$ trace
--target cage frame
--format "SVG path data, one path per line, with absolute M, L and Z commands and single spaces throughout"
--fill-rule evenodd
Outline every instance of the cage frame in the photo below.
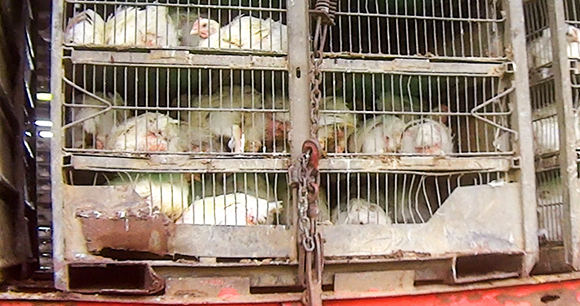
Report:
M 509 94 L 515 105 L 511 121 L 515 126 L 518 136 L 515 146 L 516 158 L 492 159 L 485 160 L 465 159 L 469 162 L 453 164 L 454 160 L 433 162 L 422 159 L 410 159 L 407 165 L 395 166 L 364 160 L 332 158 L 321 161 L 321 169 L 339 171 L 354 165 L 360 169 L 376 168 L 381 170 L 454 169 L 493 169 L 510 171 L 516 183 L 521 217 L 519 226 L 521 230 L 521 243 L 518 251 L 507 255 L 520 257 L 522 265 L 516 270 L 507 271 L 500 278 L 528 275 L 538 258 L 538 252 L 534 160 L 532 143 L 531 110 L 529 103 L 529 87 L 525 57 L 515 56 L 511 62 L 499 63 L 438 63 L 425 66 L 425 62 L 412 59 L 398 60 L 392 69 L 381 72 L 430 71 L 434 65 L 443 71 L 477 71 L 482 75 L 494 67 L 507 70 L 505 81 L 513 84 L 515 90 Z M 51 86 L 54 97 L 52 101 L 51 116 L 55 130 L 51 146 L 51 166 L 53 193 L 53 228 L 55 288 L 70 291 L 70 266 L 95 263 L 90 260 L 71 260 L 67 243 L 71 235 L 63 221 L 68 213 L 64 204 L 66 189 L 63 179 L 64 159 L 71 157 L 73 168 L 95 170 L 111 169 L 107 165 L 123 164 L 118 160 L 111 159 L 112 163 L 105 162 L 107 158 L 93 158 L 64 154 L 62 148 L 64 137 L 59 128 L 63 126 L 61 105 L 64 100 L 63 81 L 63 35 L 62 30 L 64 0 L 53 0 L 53 17 L 51 54 Z M 289 76 L 290 108 L 291 118 L 299 119 L 293 123 L 291 138 L 295 144 L 300 144 L 309 137 L 310 79 L 306 76 L 310 66 L 310 43 L 308 5 L 307 1 L 298 1 L 288 6 L 287 10 L 288 26 L 288 51 L 286 63 L 279 59 L 272 60 L 282 67 L 286 67 Z M 267 169 L 285 169 L 302 154 L 300 145 L 292 145 L 291 159 L 281 159 L 274 161 L 257 161 L 249 159 L 240 164 L 237 159 L 209 160 L 213 172 L 216 168 L 222 171 L 259 171 Z M 505 37 L 511 44 L 513 54 L 525 54 L 525 34 L 521 30 L 523 22 L 523 8 L 521 2 L 504 0 L 507 13 Z M 293 266 L 298 253 L 298 228 L 294 226 L 282 233 L 288 242 L 287 256 L 293 262 L 282 266 L 280 273 L 290 275 L 284 269 Z M 159 172 L 176 170 L 206 172 L 209 166 L 201 167 L 207 160 L 198 160 L 189 163 L 185 168 L 158 166 Z M 172 266 L 193 268 L 197 265 L 180 264 L 164 261 L 141 261 L 134 264 L 141 263 L 170 270 Z M 413 260 L 413 256 L 379 261 L 392 270 L 404 260 Z M 442 260 L 454 266 L 459 258 L 471 254 L 456 254 L 452 256 L 430 258 L 435 261 Z M 339 271 L 350 264 L 346 261 L 337 260 L 330 263 L 329 273 Z M 137 170 L 146 167 L 139 159 L 121 165 L 127 169 Z M 248 57 L 232 55 L 228 57 L 241 66 L 247 63 Z M 201 62 L 212 62 L 223 55 L 198 55 Z M 468 277 L 450 282 L 466 282 L 481 280 Z M 372 264 L 376 260 L 361 260 L 361 265 Z M 234 265 L 242 274 L 244 264 Z M 382 60 L 372 60 L 370 64 L 387 63 Z M 204 268 L 216 266 L 211 264 L 199 264 Z M 297 204 L 295 200 L 291 208 L 296 212 Z M 347 69 L 348 65 L 338 66 L 339 70 Z M 334 234 L 340 237 L 340 230 Z M 127 52 L 119 52 L 121 57 Z M 325 274 L 326 279 L 333 274 Z M 292 224 L 296 224 L 296 215 Z M 183 64 L 192 65 L 188 61 Z

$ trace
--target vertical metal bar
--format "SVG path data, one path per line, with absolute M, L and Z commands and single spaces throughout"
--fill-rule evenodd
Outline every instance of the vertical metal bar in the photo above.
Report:
M 309 26 L 308 1 L 297 1 L 287 0 L 288 39 L 288 55 L 289 79 L 288 86 L 290 106 L 290 115 L 292 126 L 290 133 L 292 162 L 296 162 L 301 155 L 301 150 L 302 144 L 309 138 L 310 124 L 310 96 L 311 88 L 309 75 L 310 57 L 310 41 Z M 296 191 L 293 191 L 293 212 L 297 212 L 297 196 Z M 297 225 L 297 214 L 293 213 L 293 217 L 292 224 Z M 292 247 L 296 248 L 297 236 L 293 236 Z M 297 251 L 295 248 L 291 256 L 297 256 Z M 298 235 L 298 227 L 296 227 L 295 235 Z M 296 259 L 296 257 L 290 259 Z
M 513 62 L 516 68 L 511 81 L 515 83 L 517 89 L 510 95 L 509 99 L 516 102 L 512 120 L 520 134 L 515 147 L 520 159 L 519 179 L 520 179 L 522 213 L 522 232 L 524 239 L 524 249 L 526 253 L 522 273 L 527 276 L 539 258 L 539 245 L 537 237 L 537 217 L 536 188 L 534 158 L 531 108 L 527 61 L 526 56 L 514 56 Z M 523 1 L 516 1 L 504 0 L 503 5 L 508 8 L 508 14 L 505 38 L 511 43 L 514 55 L 526 54 L 526 41 L 524 23 Z
M 65 265 L 65 246 L 63 226 L 63 198 L 62 151 L 61 144 L 63 143 L 62 116 L 62 102 L 64 95 L 62 88 L 62 73 L 63 69 L 62 64 L 62 34 L 63 9 L 64 1 L 60 0 L 52 0 L 52 15 L 51 68 L 51 90 L 53 97 L 51 104 L 51 120 L 53 123 L 53 136 L 50 147 L 51 163 L 52 204 L 53 224 L 53 254 L 54 276 L 54 285 L 57 290 L 67 290 L 69 281 L 68 276 L 68 272 Z
M 571 265 L 577 271 L 580 267 L 580 239 L 579 234 L 580 226 L 578 218 L 580 217 L 579 207 L 580 195 L 577 189 L 577 173 L 574 120 L 574 114 L 569 63 L 567 51 L 567 46 L 565 12 L 563 1 L 548 1 L 548 11 L 551 33 L 553 62 L 552 67 L 554 74 L 556 106 L 559 122 L 560 152 L 560 159 L 563 193 L 563 210 L 564 214 L 563 227 L 563 233 L 566 263 Z

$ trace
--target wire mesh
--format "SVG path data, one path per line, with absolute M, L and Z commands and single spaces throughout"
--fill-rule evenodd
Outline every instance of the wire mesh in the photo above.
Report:
M 75 152 L 121 155 L 132 154 L 167 154 L 226 155 L 230 154 L 263 155 L 283 155 L 289 152 L 287 136 L 290 125 L 286 72 L 249 70 L 219 69 L 173 68 L 81 64 L 72 66 L 65 80 L 67 95 L 64 111 L 67 116 L 64 128 L 67 138 L 65 149 Z
M 530 95 L 533 112 L 533 119 L 532 123 L 534 136 L 534 149 L 536 155 L 548 154 L 558 152 L 560 147 L 559 134 L 559 124 L 556 112 L 555 97 L 555 87 L 553 78 L 549 78 L 537 82 L 530 87 Z
M 132 190 L 142 199 L 141 203 L 131 203 L 131 208 L 136 209 L 146 205 L 146 210 L 151 214 L 162 213 L 177 224 L 209 225 L 222 226 L 277 225 L 288 224 L 288 209 L 291 205 L 287 174 L 279 171 L 234 173 L 178 173 L 166 172 L 162 173 L 144 172 L 110 172 L 70 171 L 67 183 L 77 186 L 87 185 L 94 186 L 106 186 L 127 187 Z
M 322 190 L 326 199 L 323 204 L 329 203 L 331 214 L 331 222 L 336 225 L 345 224 L 414 224 L 427 222 L 445 202 L 452 192 L 458 187 L 488 184 L 488 183 L 506 181 L 506 173 L 498 172 L 444 173 L 410 172 L 328 172 L 322 175 Z
M 536 174 L 538 209 L 538 226 L 539 230 L 538 235 L 541 243 L 550 242 L 559 242 L 563 241 L 562 224 L 564 218 L 563 205 L 562 184 L 560 172 L 557 168 L 556 170 L 551 170 L 539 172 Z
M 346 155 L 385 156 L 406 155 L 410 156 L 433 155 L 460 156 L 495 156 L 512 154 L 509 101 L 505 94 L 512 89 L 501 82 L 499 77 L 478 77 L 429 74 L 373 74 L 328 72 L 324 76 L 323 90 L 325 94 L 320 106 L 319 139 L 323 148 L 332 156 Z
M 502 1 L 473 0 L 433 1 L 411 0 L 383 1 L 340 0 L 338 4 L 338 10 L 335 20 L 335 26 L 330 29 L 330 43 L 327 51 L 349 55 L 358 54 L 388 56 L 410 56 L 457 59 L 466 58 L 484 60 L 505 58 L 503 34 L 506 19 L 502 11 Z
M 179 48 L 241 50 L 247 50 L 282 53 L 287 51 L 287 29 L 285 23 L 285 1 L 254 1 L 250 3 L 243 1 L 223 1 L 219 2 L 198 0 L 166 1 L 130 1 L 76 0 L 66 0 L 66 9 L 64 42 L 72 46 L 96 46 L 144 48 Z
M 531 87 L 530 92 L 533 119 L 534 145 L 535 154 L 541 159 L 559 154 L 561 148 L 560 129 L 560 123 L 563 119 L 558 115 L 556 105 L 556 92 L 570 89 L 556 87 L 553 69 L 552 39 L 553 39 L 549 22 L 548 2 L 544 0 L 524 2 L 525 23 L 526 27 L 528 62 Z M 563 206 L 563 187 L 560 169 L 542 169 L 536 173 L 538 208 L 539 238 L 541 243 L 563 243 L 563 221 L 565 217 Z M 567 18 L 567 26 L 564 30 L 567 38 L 566 45 L 562 46 L 566 51 L 570 63 L 580 59 L 580 32 L 577 9 L 577 1 L 565 0 L 564 4 Z M 571 76 L 572 88 L 576 87 L 577 77 L 573 63 L 569 72 Z M 574 109 L 574 128 L 576 135 L 580 135 L 578 116 Z M 578 93 L 573 89 L 573 105 L 576 110 L 578 106 Z
M 552 61 L 552 51 L 551 32 L 549 27 L 547 2 L 543 0 L 529 1 L 524 3 L 525 19 L 527 40 L 528 64 L 532 81 L 535 81 L 551 77 L 553 74 L 551 67 Z M 567 43 L 566 48 L 569 59 L 580 59 L 580 19 L 577 7 L 578 5 L 574 1 L 568 0 L 564 2 L 566 9 L 568 27 L 563 30 L 566 31 Z

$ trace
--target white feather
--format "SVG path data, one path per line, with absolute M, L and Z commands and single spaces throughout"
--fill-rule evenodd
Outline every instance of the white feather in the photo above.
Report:
M 528 65 L 530 69 L 539 67 L 551 63 L 552 59 L 551 32 L 550 28 L 542 29 L 541 35 L 528 43 Z M 574 26 L 568 25 L 566 29 L 567 39 L 568 43 L 567 48 L 567 53 L 569 58 L 580 58 L 580 30 Z
M 182 217 L 177 223 L 187 224 L 210 225 L 235 225 L 240 226 L 260 224 L 267 224 L 270 214 L 282 212 L 282 201 L 270 202 L 266 200 L 242 193 L 234 193 L 232 194 L 222 195 L 214 197 L 208 197 L 194 201 L 191 207 L 183 213 Z
M 156 151 L 179 152 L 185 151 L 182 147 L 182 142 L 179 138 L 180 134 L 179 121 L 165 115 L 158 113 L 146 113 L 129 119 L 114 128 L 110 139 L 107 143 L 107 148 L 111 150 L 130 151 Z
M 150 47 L 179 46 L 177 34 L 177 29 L 172 19 L 168 14 L 168 10 L 166 6 L 149 5 L 145 9 L 134 7 L 121 7 L 111 16 L 107 19 L 106 26 L 106 44 L 113 45 L 145 46 Z
M 332 221 L 333 224 L 378 224 L 385 225 L 393 223 L 391 220 L 386 214 L 384 210 L 379 205 L 360 199 L 350 199 L 350 206 L 347 211 L 339 211 L 336 208 L 333 212 Z
M 406 126 L 403 120 L 395 116 L 389 115 L 385 115 L 380 117 L 368 120 L 364 128 L 359 128 L 356 134 L 349 140 L 349 147 L 352 152 L 369 153 L 379 153 L 396 152 L 399 150 L 401 143 L 401 138 Z
M 69 22 L 65 36 L 65 41 L 69 43 L 80 44 L 105 44 L 105 21 L 100 15 L 91 9 L 88 9 L 74 16 Z
M 200 41 L 199 46 L 201 48 L 239 49 L 256 50 L 283 51 L 287 51 L 287 27 L 280 22 L 276 22 L 269 18 L 265 20 L 251 16 L 244 16 L 240 15 L 235 18 L 227 25 L 220 28 L 218 32 L 212 34 L 207 38 Z M 211 24 L 219 26 L 219 23 L 213 20 L 207 20 Z
M 548 117 L 533 121 L 532 124 L 534 135 L 534 149 L 536 154 L 555 152 L 560 149 L 558 117 L 555 116 Z M 580 117 L 577 109 L 574 114 L 574 128 L 576 140 L 576 145 L 580 144 Z
M 89 95 L 82 94 L 75 97 L 75 103 L 85 105 L 88 107 L 76 107 L 72 108 L 72 120 L 75 121 L 86 119 L 87 120 L 82 121 L 82 131 L 87 134 L 95 136 L 93 137 L 104 146 L 112 130 L 117 124 L 121 118 L 119 111 L 111 110 L 105 112 L 98 115 L 97 114 L 112 106 L 119 106 L 124 104 L 122 97 L 118 94 L 113 95 L 109 93 L 106 95 L 101 92 L 96 92 L 95 95 L 106 101 L 102 101 Z M 79 129 L 75 127 L 75 137 L 80 136 L 82 137 L 77 140 L 82 142 L 80 143 L 75 143 L 75 147 L 82 147 L 84 142 L 82 133 Z M 91 107 L 93 106 L 100 106 L 98 107 Z
M 451 130 L 443 124 L 437 121 L 429 119 L 423 119 L 421 120 L 413 121 L 407 124 L 407 128 L 403 134 L 401 144 L 401 153 L 417 153 L 440 154 L 453 153 L 453 138 L 451 134 Z

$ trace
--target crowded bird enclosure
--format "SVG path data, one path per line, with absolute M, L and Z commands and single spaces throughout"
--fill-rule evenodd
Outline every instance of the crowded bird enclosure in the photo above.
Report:
M 525 25 L 527 46 L 530 90 L 530 101 L 532 109 L 532 121 L 536 170 L 538 214 L 538 233 L 540 245 L 546 248 L 554 248 L 558 246 L 564 246 L 567 258 L 572 263 L 572 257 L 577 257 L 578 251 L 573 242 L 576 236 L 575 206 L 579 199 L 576 189 L 578 156 L 577 151 L 580 134 L 580 120 L 578 111 L 580 94 L 578 63 L 580 59 L 580 2 L 567 0 L 557 4 L 542 0 L 524 2 Z M 573 266 L 578 267 L 574 260 Z
M 79 274 L 103 272 L 98 263 L 110 264 L 112 270 L 129 265 L 142 269 L 140 292 L 150 294 L 162 290 L 148 283 L 148 278 L 168 279 L 199 268 L 198 275 L 212 275 L 212 267 L 228 267 L 228 275 L 249 275 L 251 287 L 286 288 L 300 285 L 293 274 L 302 252 L 309 252 L 307 233 L 322 234 L 317 246 L 324 261 L 323 285 L 331 285 L 336 271 L 356 271 L 376 262 L 378 270 L 393 270 L 404 262 L 405 270 L 414 271 L 414 283 L 463 283 L 528 275 L 537 259 L 539 234 L 557 241 L 563 230 L 556 224 L 563 214 L 557 196 L 542 201 L 540 188 L 536 190 L 535 156 L 554 146 L 551 127 L 559 123 L 547 117 L 545 126 L 535 113 L 554 95 L 539 48 L 549 36 L 544 24 L 529 26 L 534 4 L 503 0 L 447 1 L 419 0 L 368 1 L 359 0 L 309 1 L 247 0 L 209 1 L 202 0 L 146 1 L 62 0 L 55 5 L 53 72 L 53 120 L 56 130 L 52 146 L 55 255 L 65 273 L 56 275 L 59 289 L 86 292 L 108 284 L 80 282 Z M 298 168 L 306 157 L 318 177 L 305 195 Z M 571 42 L 571 53 L 580 45 L 579 28 L 571 24 L 566 36 Z M 324 4 L 331 9 L 322 14 L 319 8 Z M 257 277 L 260 270 L 274 277 Z M 532 79 L 532 71 L 540 74 L 540 80 Z

